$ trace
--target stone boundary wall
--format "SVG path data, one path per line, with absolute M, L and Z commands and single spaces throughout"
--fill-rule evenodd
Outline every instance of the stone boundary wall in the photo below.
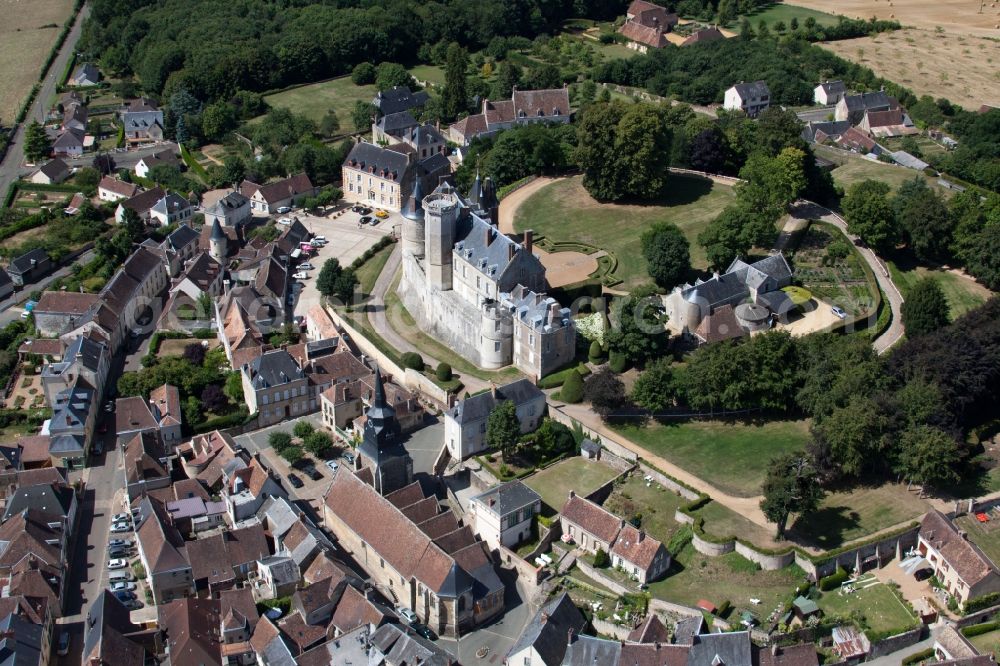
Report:
M 608 498 L 612 492 L 615 484 L 621 479 L 627 476 L 635 466 L 633 465 L 608 481 L 584 497 L 597 504 L 602 505 Z M 599 461 L 595 464 L 601 464 Z
M 622 625 L 615 624 L 611 622 L 594 617 L 591 621 L 595 631 L 599 634 L 605 636 L 610 636 L 618 640 L 623 641 L 627 639 L 632 630 L 627 627 Z
M 572 429 L 578 425 L 581 429 L 585 436 L 596 442 L 599 442 L 604 449 L 623 459 L 634 462 L 638 460 L 638 456 L 631 450 L 615 441 L 609 437 L 595 433 L 585 425 L 577 421 L 570 416 L 561 411 L 559 404 L 550 401 L 548 404 L 548 416 Z
M 782 554 L 769 554 L 760 552 L 739 541 L 735 541 L 735 551 L 747 559 L 760 565 L 761 569 L 766 570 L 777 570 L 791 565 L 795 559 L 794 551 L 790 551 Z
M 532 563 L 521 558 L 513 551 L 501 545 L 497 551 L 500 564 L 505 567 L 509 567 L 515 570 L 519 579 L 529 582 L 533 585 L 537 585 L 542 581 L 545 576 L 545 567 L 537 567 Z
M 960 629 L 966 627 L 982 623 L 1000 611 L 1000 605 L 996 605 L 989 608 L 983 609 L 967 615 L 951 622 L 955 627 Z
M 693 501 L 701 497 L 697 492 L 686 487 L 660 472 L 640 462 L 639 467 L 643 474 L 650 476 L 653 480 L 688 500 Z M 694 521 L 693 520 L 681 521 L 689 524 Z M 690 518 L 688 515 L 684 518 Z
M 403 375 L 403 381 L 405 386 L 410 390 L 419 393 L 439 407 L 443 409 L 449 409 L 455 400 L 455 396 L 437 385 L 429 378 L 416 370 L 407 367 Z
M 675 615 L 681 615 L 691 617 L 702 617 L 702 611 L 698 609 L 678 604 L 655 598 L 649 599 L 649 606 L 650 610 L 662 612 Z
M 635 462 L 619 456 L 606 449 L 602 449 L 599 456 L 599 460 L 607 464 L 611 467 L 621 472 L 629 471 L 635 468 L 636 466 Z
M 735 550 L 735 541 L 715 542 L 704 540 L 695 531 L 692 535 L 692 545 L 696 551 L 702 554 L 715 557 L 727 554 Z
M 638 590 L 629 588 L 616 581 L 611 579 L 578 557 L 575 564 L 581 571 L 585 575 L 620 596 L 634 593 Z
M 869 661 L 882 657 L 915 644 L 920 641 L 924 630 L 923 626 L 921 626 L 906 632 L 885 638 L 872 644 L 867 659 Z
M 693 517 L 683 512 L 676 508 L 674 516 L 674 520 L 680 524 L 693 525 L 695 521 Z

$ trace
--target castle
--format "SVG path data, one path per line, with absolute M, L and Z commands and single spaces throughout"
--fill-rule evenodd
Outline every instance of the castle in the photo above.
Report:
M 568 309 L 546 294 L 545 268 L 531 250 L 533 233 L 528 231 L 520 244 L 499 231 L 493 224 L 497 217 L 498 201 L 490 179 L 480 181 L 478 174 L 468 197 L 462 197 L 451 185 L 442 184 L 425 198 L 419 178 L 403 210 L 403 273 L 399 288 L 400 298 L 421 328 L 481 368 L 494 369 L 512 364 L 531 378 L 542 377 L 574 360 L 577 334 Z

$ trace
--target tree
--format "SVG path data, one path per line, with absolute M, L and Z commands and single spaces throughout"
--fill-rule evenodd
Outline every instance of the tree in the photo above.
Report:
M 616 130 L 615 151 L 619 158 L 615 167 L 621 174 L 620 181 L 622 185 L 618 198 L 631 197 L 642 199 L 653 199 L 662 195 L 666 184 L 671 152 L 672 133 L 659 109 L 649 104 L 633 104 L 623 115 Z
M 280 431 L 276 431 L 269 434 L 268 441 L 269 446 L 279 452 L 279 453 L 290 446 L 292 441 L 291 436 L 286 432 Z
M 343 269 L 336 257 L 326 260 L 317 278 L 316 285 L 321 294 L 329 298 L 333 298 L 340 304 L 349 304 L 354 294 L 355 287 L 358 283 L 356 276 L 351 268 Z
M 209 412 L 218 413 L 226 409 L 229 405 L 229 401 L 222 387 L 217 384 L 210 384 L 205 387 L 200 396 L 201 404 L 204 409 Z
M 242 374 L 238 371 L 230 372 L 226 377 L 224 387 L 224 392 L 229 399 L 234 403 L 239 404 L 243 402 L 244 396 L 242 381 Z
M 960 477 L 956 469 L 962 460 L 958 442 L 951 436 L 941 429 L 926 425 L 918 425 L 904 430 L 900 438 L 900 471 L 908 481 L 926 486 L 939 487 L 958 482 Z
M 116 163 L 112 155 L 105 153 L 101 153 L 94 157 L 92 164 L 93 168 L 100 172 L 102 176 L 112 174 L 116 167 Z
M 778 540 L 783 538 L 789 516 L 793 513 L 803 516 L 811 513 L 817 509 L 825 494 L 819 483 L 818 473 L 803 451 L 783 456 L 772 461 L 762 488 L 763 498 L 760 503 L 760 507 L 768 521 L 776 523 Z
M 303 445 L 306 451 L 317 457 L 323 457 L 333 445 L 333 441 L 329 433 L 321 430 L 317 430 L 307 435 L 304 439 Z
M 486 447 L 501 451 L 504 462 L 508 462 L 517 444 L 520 434 L 520 424 L 517 417 L 515 404 L 511 401 L 505 400 L 495 407 L 488 417 L 486 432 Z
M 292 446 L 290 445 L 278 451 L 279 455 L 286 460 L 289 464 L 293 466 L 304 458 L 304 453 L 302 448 L 298 446 Z
M 916 337 L 935 332 L 949 323 L 949 305 L 938 281 L 928 276 L 919 280 L 908 292 L 901 308 L 902 321 L 908 337 Z
M 293 428 L 293 434 L 300 439 L 304 439 L 315 431 L 315 429 L 311 423 L 307 421 L 298 421 Z
M 206 107 L 201 115 L 201 129 L 205 138 L 212 141 L 221 141 L 227 133 L 236 128 L 239 122 L 235 107 L 224 101 L 220 101 Z
M 401 358 L 401 363 L 404 368 L 411 369 L 422 372 L 425 366 L 425 362 L 420 354 L 416 352 L 405 352 Z
M 941 261 L 947 259 L 949 249 L 952 243 L 953 220 L 942 197 L 930 189 L 923 178 L 918 177 L 901 185 L 894 198 L 893 206 L 909 244 L 916 257 L 922 261 Z
M 603 348 L 598 340 L 593 340 L 590 345 L 588 352 L 588 357 L 591 362 L 596 364 L 602 361 L 604 354 Z
M 140 241 L 144 235 L 145 229 L 144 223 L 136 211 L 131 208 L 124 209 L 122 220 L 120 224 L 120 231 L 123 232 L 129 243 L 135 243 Z
M 387 62 L 383 62 L 377 66 L 375 83 L 378 90 L 383 91 L 396 87 L 409 86 L 412 82 L 412 77 L 405 67 L 397 63 Z
M 751 210 L 760 211 L 775 221 L 788 205 L 800 196 L 806 187 L 805 164 L 806 154 L 798 148 L 790 147 L 781 150 L 776 157 L 770 157 L 763 153 L 756 153 L 750 156 L 740 173 L 740 177 L 747 181 L 737 186 L 737 198 Z
M 496 76 L 491 91 L 490 99 L 497 100 L 501 100 L 510 99 L 513 90 L 520 82 L 522 73 L 520 69 L 513 63 L 507 60 L 503 60 L 496 69 Z
M 466 110 L 468 102 L 466 74 L 468 67 L 468 52 L 457 43 L 452 43 L 447 50 L 445 70 L 445 83 L 442 95 L 443 116 L 447 119 L 457 119 L 458 114 Z
M 588 377 L 584 384 L 584 396 L 591 404 L 593 410 L 605 419 L 626 404 L 626 393 L 623 384 L 616 374 L 606 367 Z
M 49 139 L 43 126 L 36 121 L 32 121 L 26 129 L 24 141 L 24 152 L 27 159 L 33 163 L 38 163 L 50 154 L 51 147 Z
M 354 84 L 359 86 L 371 84 L 375 82 L 377 73 L 375 66 L 369 62 L 362 62 L 355 66 L 351 74 L 351 79 Z
M 97 169 L 90 167 L 82 167 L 77 173 L 75 179 L 77 184 L 86 189 L 91 190 L 95 189 L 101 180 L 102 175 Z
M 550 418 L 545 418 L 535 433 L 534 438 L 534 449 L 536 460 L 540 462 L 550 460 L 566 452 L 574 451 L 577 445 L 572 433 L 568 427 Z
M 849 232 L 857 235 L 868 245 L 878 252 L 883 252 L 894 247 L 898 241 L 899 232 L 896 217 L 889 198 L 890 187 L 882 181 L 866 180 L 851 185 L 841 203 L 844 216 L 848 223 Z
M 582 401 L 583 397 L 584 386 L 583 379 L 577 369 L 573 369 L 568 374 L 560 390 L 559 400 L 571 404 L 576 404 Z
M 322 134 L 327 137 L 333 137 L 340 131 L 340 122 L 335 110 L 330 108 L 324 115 L 319 124 L 319 129 Z
M 220 179 L 222 185 L 236 187 L 246 178 L 247 166 L 245 160 L 241 157 L 237 155 L 230 155 L 225 158 L 223 164 Z
M 668 337 L 665 329 L 666 317 L 663 310 L 662 300 L 648 288 L 638 288 L 625 297 L 618 297 L 613 304 L 611 312 L 611 330 L 608 334 L 607 339 L 609 350 L 622 354 L 630 363 L 640 364 L 650 359 L 660 357 L 664 352 L 668 342 Z
M 446 382 L 452 380 L 452 366 L 444 362 L 440 362 L 436 368 L 435 375 L 439 381 Z
M 640 374 L 632 388 L 631 399 L 637 405 L 655 414 L 663 411 L 672 405 L 674 392 L 674 381 L 672 365 L 669 358 L 661 358 L 647 365 L 646 369 Z
M 834 409 L 831 414 L 812 427 L 813 442 L 810 449 L 818 466 L 831 477 L 858 478 L 866 473 L 884 471 L 889 467 L 888 453 L 893 435 L 893 415 L 886 412 L 887 405 L 881 396 L 859 396 L 855 395 L 844 407 Z
M 562 86 L 562 77 L 559 68 L 550 63 L 545 63 L 537 66 L 531 67 L 524 78 L 524 85 L 526 89 L 535 90 L 558 88 Z
M 647 262 L 649 273 L 658 286 L 669 289 L 682 282 L 691 269 L 689 241 L 675 224 L 660 221 L 642 234 L 641 239 L 643 255 Z
M 192 343 L 185 346 L 183 352 L 182 357 L 190 363 L 198 366 L 202 365 L 205 359 L 206 351 L 204 347 L 199 343 Z
M 352 123 L 356 131 L 361 132 L 370 129 L 371 125 L 374 108 L 370 103 L 358 99 L 355 103 L 351 113 Z
M 619 102 L 597 102 L 584 110 L 577 128 L 578 137 L 576 159 L 583 172 L 583 185 L 592 196 L 599 200 L 616 200 L 622 196 L 623 187 L 620 183 L 621 175 L 615 166 L 618 157 L 615 150 L 616 128 L 624 112 L 624 105 Z
M 698 236 L 698 242 L 705 248 L 709 262 L 714 269 L 723 270 L 737 257 L 746 255 L 752 247 L 770 247 L 776 234 L 775 218 L 766 213 L 746 205 L 737 204 L 725 208 Z
M 725 135 L 718 127 L 713 125 L 712 127 L 701 131 L 691 139 L 688 145 L 689 156 L 688 160 L 692 169 L 704 171 L 710 173 L 725 173 L 731 158 L 729 145 Z
M 607 568 L 610 564 L 610 559 L 607 552 L 602 548 L 598 548 L 594 555 L 594 566 L 597 568 Z

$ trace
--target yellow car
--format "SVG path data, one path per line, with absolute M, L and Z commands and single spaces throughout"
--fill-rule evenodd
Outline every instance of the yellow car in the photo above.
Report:
M 383 210 L 376 210 L 374 214 L 377 218 L 381 219 L 385 219 L 389 216 L 388 212 L 387 212 Z

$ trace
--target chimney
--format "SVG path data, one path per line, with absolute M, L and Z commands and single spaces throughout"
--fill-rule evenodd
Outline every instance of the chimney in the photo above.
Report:
M 569 497 L 572 498 L 576 496 L 576 495 L 575 491 L 571 489 L 569 492 Z
M 514 257 L 517 247 L 515 243 L 511 242 L 508 246 L 508 261 L 511 261 Z
M 533 245 L 533 229 L 529 229 L 524 232 L 523 240 L 523 244 L 526 250 L 529 254 L 532 253 Z
M 773 656 L 777 656 L 778 652 L 778 646 L 777 641 L 770 646 L 771 655 L 772 654 Z
M 567 646 L 571 645 L 574 641 L 574 631 L 572 628 L 568 629 Z
M 491 245 L 493 239 L 492 232 L 492 227 L 486 227 L 485 232 L 485 246 L 488 247 Z
M 640 529 L 638 533 L 638 539 L 637 543 L 641 543 L 644 539 L 645 537 L 645 533 L 643 529 Z

